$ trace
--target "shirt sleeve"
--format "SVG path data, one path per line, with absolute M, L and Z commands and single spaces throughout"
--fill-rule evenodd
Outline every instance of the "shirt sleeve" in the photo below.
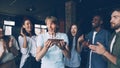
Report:
M 64 34 L 63 36 L 64 40 L 66 43 L 67 46 L 69 43 L 67 34 Z
M 23 44 L 24 40 L 22 36 L 20 36 L 19 35 L 18 40 L 20 46 L 20 50 L 22 54 L 27 54 L 28 52 L 28 48 L 23 48 Z
M 11 36 L 11 37 L 13 40 L 13 47 L 14 45 L 16 49 L 19 50 L 20 49 L 18 45 L 18 43 L 14 36 Z
M 37 47 L 42 46 L 43 48 L 44 44 L 44 41 L 43 34 L 41 34 L 37 36 Z

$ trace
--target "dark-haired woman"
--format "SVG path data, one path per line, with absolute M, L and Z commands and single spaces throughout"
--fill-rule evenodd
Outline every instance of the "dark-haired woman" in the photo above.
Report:
M 23 22 L 21 30 L 20 35 L 18 38 L 19 44 L 21 49 L 20 50 L 22 54 L 20 65 L 20 68 L 27 68 L 25 67 L 30 68 L 34 68 L 32 67 L 36 68 L 39 66 L 37 64 L 39 63 L 35 61 L 37 60 L 34 59 L 36 55 L 36 36 L 33 29 L 33 26 L 30 19 L 25 19 Z
M 76 24 L 72 24 L 70 28 L 70 31 L 68 33 L 69 44 L 70 52 L 70 59 L 65 58 L 65 62 L 66 68 L 79 68 L 80 67 L 81 57 L 80 56 L 81 48 L 80 44 L 81 44 L 83 40 L 83 36 L 81 32 L 78 31 L 78 28 Z
M 17 42 L 13 36 L 5 36 L 4 33 L 3 25 L 0 24 L 0 68 L 16 68 L 15 59 L 15 58 L 18 54 L 19 47 L 18 46 Z

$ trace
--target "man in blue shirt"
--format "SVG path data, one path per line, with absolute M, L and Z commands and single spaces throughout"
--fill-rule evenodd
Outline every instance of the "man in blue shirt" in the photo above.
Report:
M 108 48 L 108 42 L 110 34 L 107 30 L 103 29 L 101 26 L 103 22 L 103 20 L 101 16 L 99 15 L 95 15 L 93 18 L 92 22 L 92 26 L 93 30 L 92 31 L 88 33 L 87 38 L 87 43 L 88 41 L 91 45 L 92 44 L 96 45 L 98 41 L 99 42 L 101 43 L 104 44 L 104 46 L 107 50 Z M 89 60 L 88 67 L 86 68 L 107 68 L 107 62 L 104 58 L 104 57 L 100 55 L 95 53 L 91 50 L 90 49 L 89 56 Z
M 68 39 L 67 34 L 58 32 L 58 25 L 57 18 L 53 16 L 48 16 L 48 18 L 47 16 L 45 20 L 48 30 L 49 31 L 43 34 L 40 34 L 37 39 L 37 48 L 36 59 L 38 62 L 41 58 L 41 68 L 64 68 L 64 64 L 63 57 L 64 59 L 63 55 L 64 56 L 68 58 L 69 58 L 69 52 L 68 43 Z

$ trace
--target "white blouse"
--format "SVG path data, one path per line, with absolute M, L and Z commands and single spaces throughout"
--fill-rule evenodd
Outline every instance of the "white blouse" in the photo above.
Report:
M 4 53 L 2 60 L 1 58 L 1 63 L 4 63 L 11 60 L 15 58 L 16 57 L 12 54 L 14 53 L 8 52 L 7 48 Z M 19 48 L 18 44 L 16 40 L 13 36 L 11 36 L 9 37 L 13 39 L 13 45 L 18 51 L 19 49 Z M 0 40 L 0 51 L 4 51 L 3 48 L 3 42 L 4 41 Z
M 28 47 L 27 48 L 23 48 L 24 39 L 21 35 L 20 37 L 19 35 L 18 40 L 20 46 L 20 50 L 22 54 L 20 65 L 20 68 L 22 68 L 22 67 L 24 64 L 27 58 L 28 56 L 29 58 L 29 54 L 30 52 L 33 57 L 37 56 L 36 55 L 36 36 L 34 36 L 30 37 L 26 36 L 27 41 L 27 45 Z

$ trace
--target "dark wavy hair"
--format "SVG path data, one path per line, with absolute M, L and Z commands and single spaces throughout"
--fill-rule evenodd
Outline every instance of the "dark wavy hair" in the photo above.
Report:
M 70 28 L 67 34 L 68 36 L 69 44 L 70 52 L 73 46 L 72 43 L 73 45 L 73 38 L 74 38 L 71 33 L 71 28 L 74 24 L 75 25 L 77 26 L 77 34 L 75 36 L 75 42 L 76 40 L 75 46 L 76 52 L 77 50 L 77 41 L 79 37 L 83 34 L 82 30 L 79 29 L 81 28 L 78 28 L 78 25 L 74 23 L 72 24 L 71 24 Z
M 31 22 L 32 28 L 31 33 L 32 35 L 36 35 L 34 29 L 32 22 L 32 20 L 26 17 L 23 19 L 22 26 L 24 25 L 26 20 L 29 20 Z M 20 28 L 24 30 L 23 31 L 26 36 L 30 36 L 30 34 L 22 27 Z

